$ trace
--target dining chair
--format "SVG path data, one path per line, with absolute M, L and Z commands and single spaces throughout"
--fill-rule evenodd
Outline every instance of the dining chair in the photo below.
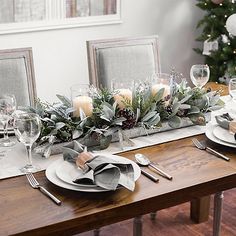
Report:
M 33 106 L 35 102 L 36 98 L 36 89 L 34 73 L 34 66 L 33 61 L 32 48 L 19 48 L 15 49 L 8 49 L 0 50 L 0 94 L 7 93 L 15 95 L 17 103 L 17 105 L 22 107 L 29 106 Z
M 110 88 L 112 80 L 122 81 L 143 80 L 155 74 L 160 73 L 160 61 L 159 44 L 158 35 L 150 36 L 131 38 L 126 38 L 104 39 L 87 41 L 87 51 L 88 61 L 89 77 L 90 83 L 97 87 L 104 88 L 102 87 Z M 141 216 L 134 219 L 133 234 L 142 236 L 142 225 Z M 156 217 L 156 213 L 152 212 L 151 216 L 152 221 Z M 95 230 L 94 235 L 99 235 L 99 230 Z
M 123 38 L 107 39 L 95 40 L 87 41 L 87 49 L 88 61 L 89 75 L 90 83 L 97 87 L 105 87 L 110 88 L 111 80 L 143 80 L 150 76 L 154 74 L 160 73 L 159 44 L 158 36 L 154 35 L 155 36 L 150 36 L 131 38 Z
M 229 94 L 228 90 L 228 86 L 224 84 L 222 84 L 215 82 L 208 82 L 204 87 L 208 89 L 211 89 L 213 91 L 219 91 L 220 95 L 223 96 L 227 95 Z

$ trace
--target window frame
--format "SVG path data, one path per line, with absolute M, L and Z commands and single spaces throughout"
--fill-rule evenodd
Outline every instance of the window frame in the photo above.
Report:
M 0 35 L 3 34 L 22 33 L 26 32 L 41 31 L 57 29 L 75 28 L 80 27 L 86 27 L 99 25 L 118 24 L 122 23 L 121 16 L 121 0 L 117 0 L 116 8 L 116 14 L 105 15 L 95 16 L 82 17 L 64 18 L 61 17 L 64 15 L 65 8 L 64 10 L 63 0 L 46 0 L 46 20 L 27 22 L 22 22 L 4 23 L 0 24 Z

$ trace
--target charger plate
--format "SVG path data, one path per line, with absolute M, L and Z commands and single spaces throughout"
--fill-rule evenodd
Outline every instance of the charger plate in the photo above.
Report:
M 236 141 L 234 137 L 234 134 L 230 133 L 229 130 L 227 130 L 219 126 L 216 126 L 213 130 L 213 135 L 220 140 L 224 142 L 230 143 L 236 145 Z
M 207 137 L 207 138 L 216 143 L 222 145 L 230 147 L 236 148 L 236 143 L 235 145 L 221 140 L 219 139 L 215 136 L 214 136 L 213 132 L 214 128 L 215 128 L 219 125 L 215 124 L 208 123 L 206 129 L 205 134 Z

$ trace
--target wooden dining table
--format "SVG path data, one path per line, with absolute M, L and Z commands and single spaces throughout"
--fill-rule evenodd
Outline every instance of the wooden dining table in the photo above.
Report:
M 63 202 L 61 206 L 56 205 L 48 198 L 37 190 L 31 188 L 25 176 L 16 177 L 0 180 L 0 236 L 11 235 L 22 235 L 26 236 L 39 235 L 70 235 L 94 229 L 97 229 L 110 224 L 132 218 L 140 219 L 140 216 L 149 213 L 190 201 L 193 202 L 198 199 L 205 199 L 203 198 L 215 193 L 215 214 L 213 235 L 220 235 L 220 226 L 222 191 L 236 187 L 236 156 L 235 149 L 216 144 L 210 141 L 203 135 L 197 135 L 198 139 L 204 141 L 210 146 L 231 158 L 230 162 L 220 159 L 204 150 L 200 150 L 195 147 L 192 142 L 191 137 L 143 148 L 136 150 L 124 152 L 118 155 L 134 160 L 134 154 L 138 152 L 147 155 L 153 162 L 157 163 L 168 173 L 173 176 L 173 180 L 169 180 L 159 176 L 159 182 L 155 183 L 143 175 L 136 181 L 135 190 L 132 192 L 124 188 L 114 191 L 95 193 L 78 192 L 61 188 L 48 181 L 44 171 L 36 173 L 35 176 L 39 182 Z M 140 167 L 152 173 L 155 173 L 148 167 Z

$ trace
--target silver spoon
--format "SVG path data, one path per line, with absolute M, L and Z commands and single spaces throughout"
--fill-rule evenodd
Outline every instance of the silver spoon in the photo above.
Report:
M 174 178 L 168 174 L 156 166 L 157 165 L 152 164 L 152 163 L 145 155 L 138 153 L 136 155 L 135 153 L 135 158 L 138 163 L 143 166 L 150 166 L 156 170 L 157 170 L 159 174 L 168 179 L 171 180 Z

